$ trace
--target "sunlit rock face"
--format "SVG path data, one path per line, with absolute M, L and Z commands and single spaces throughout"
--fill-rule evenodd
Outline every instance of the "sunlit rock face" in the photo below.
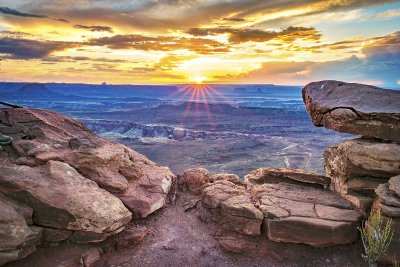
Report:
M 351 203 L 332 191 L 323 188 L 321 184 L 316 185 L 315 181 L 321 181 L 321 176 L 310 173 L 305 173 L 295 169 L 271 169 L 266 168 L 256 170 L 245 176 L 245 184 L 235 183 L 228 180 L 215 180 L 203 185 L 201 191 L 202 203 L 213 215 L 215 220 L 219 222 L 221 228 L 249 236 L 259 236 L 263 234 L 262 229 L 266 229 L 267 238 L 276 242 L 301 243 L 319 247 L 347 244 L 354 242 L 358 237 L 357 227 L 360 223 L 362 215 Z M 190 169 L 191 175 L 200 175 L 205 171 L 202 169 Z M 228 245 L 222 242 L 223 247 Z
M 13 143 L 3 146 L 0 152 L 0 194 L 1 212 L 7 220 L 1 223 L 0 234 L 7 233 L 10 226 L 20 234 L 8 237 L 6 247 L 0 249 L 0 261 L 5 262 L 24 257 L 35 250 L 35 242 L 28 240 L 39 240 L 43 231 L 45 241 L 61 241 L 69 238 L 74 242 L 81 243 L 102 241 L 109 236 L 119 232 L 134 217 L 145 217 L 164 205 L 174 176 L 169 169 L 158 165 L 125 146 L 108 141 L 97 136 L 79 122 L 49 110 L 17 109 L 0 109 L 0 132 L 13 138 Z
M 302 94 L 304 102 L 313 122 L 317 126 L 321 126 L 341 132 L 350 133 L 367 137 L 371 137 L 400 142 L 400 91 L 387 90 L 367 85 L 351 83 L 346 83 L 338 81 L 322 81 L 308 84 L 303 90 Z

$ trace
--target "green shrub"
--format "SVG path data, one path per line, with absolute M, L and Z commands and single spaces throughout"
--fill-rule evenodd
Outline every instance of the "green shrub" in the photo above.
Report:
M 364 223 L 362 228 L 358 228 L 361 234 L 362 241 L 365 253 L 363 257 L 369 264 L 371 266 L 375 266 L 377 261 L 380 256 L 384 256 L 391 242 L 393 235 L 393 231 L 391 228 L 391 219 L 388 220 L 384 226 L 383 223 L 381 213 L 381 209 L 375 211 L 371 211 L 370 215 L 366 223 Z

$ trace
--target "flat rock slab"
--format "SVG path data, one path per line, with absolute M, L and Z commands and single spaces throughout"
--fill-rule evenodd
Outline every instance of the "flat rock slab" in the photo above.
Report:
M 228 225 L 227 229 L 253 236 L 260 235 L 264 224 L 269 240 L 280 242 L 286 242 L 301 243 L 316 246 L 331 246 L 351 243 L 357 240 L 358 236 L 357 226 L 361 223 L 362 215 L 352 204 L 334 192 L 322 188 L 318 188 L 308 185 L 303 185 L 288 183 L 275 183 L 253 184 L 248 188 L 244 185 L 237 185 L 228 181 L 217 181 L 205 185 L 202 192 L 202 201 L 205 206 L 218 212 L 221 216 L 221 223 Z
M 347 244 L 351 243 L 357 240 L 358 236 L 357 228 L 353 224 L 346 222 L 334 221 L 314 218 L 294 217 L 288 217 L 277 220 L 268 220 L 268 235 L 269 239 L 278 242 L 302 243 L 320 247 Z
M 266 224 L 267 234 L 269 239 L 279 242 L 291 242 L 308 244 L 314 246 L 330 246 L 354 242 L 358 237 L 357 227 L 361 221 L 362 215 L 359 211 L 355 210 L 350 203 L 331 191 L 306 186 L 280 183 L 282 184 L 270 184 L 258 185 L 253 188 L 251 194 L 260 199 L 260 204 L 259 208 L 265 215 L 264 223 Z
M 313 122 L 317 126 L 322 126 L 339 132 L 350 133 L 369 137 L 373 137 L 386 140 L 400 141 L 400 91 L 387 90 L 372 86 L 362 84 L 350 83 L 346 83 L 338 81 L 322 81 L 311 83 L 304 87 L 302 93 L 304 102 Z
M 263 221 L 263 213 L 255 207 L 248 196 L 240 195 L 242 196 L 234 196 L 221 203 L 221 212 L 222 218 L 230 224 L 236 231 L 255 236 L 260 235 L 261 231 L 261 225 Z
M 277 168 L 268 167 L 264 167 L 255 170 L 244 176 L 244 183 L 249 184 L 277 183 L 283 183 L 281 182 L 300 184 L 304 184 L 315 185 L 321 187 L 325 187 L 329 186 L 330 182 L 330 178 L 325 176 L 319 175 L 312 173 L 299 169 Z

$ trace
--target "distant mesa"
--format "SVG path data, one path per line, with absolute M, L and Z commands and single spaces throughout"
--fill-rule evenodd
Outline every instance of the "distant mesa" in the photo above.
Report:
M 243 87 L 238 87 L 234 89 L 234 92 L 246 92 L 246 89 Z
M 33 91 L 38 92 L 42 92 L 44 91 L 49 92 L 49 91 L 44 84 L 36 83 L 32 83 L 30 84 L 26 84 L 21 87 L 18 91 L 18 93 L 32 93 Z
M 17 89 L 16 94 L 21 95 L 19 96 L 40 97 L 46 98 L 51 97 L 60 97 L 64 96 L 64 95 L 57 93 L 54 92 L 48 89 L 44 84 L 37 83 L 33 83 L 31 84 L 27 84 L 23 86 L 18 90 Z
M 105 86 L 108 84 L 105 82 L 103 82 L 102 85 Z

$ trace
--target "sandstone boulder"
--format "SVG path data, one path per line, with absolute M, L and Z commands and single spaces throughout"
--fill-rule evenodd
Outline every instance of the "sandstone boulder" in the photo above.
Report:
M 262 224 L 266 230 L 268 239 L 278 242 L 290 242 L 308 244 L 314 246 L 328 246 L 353 243 L 358 237 L 358 227 L 363 216 L 358 210 L 354 209 L 351 203 L 334 192 L 305 183 L 301 184 L 280 182 L 272 179 L 266 179 L 264 184 L 254 184 L 247 189 L 244 185 L 236 185 L 228 181 L 222 180 L 207 184 L 203 187 L 202 200 L 205 207 L 217 211 L 214 216 L 221 216 L 219 221 L 224 228 L 251 236 L 261 235 Z M 243 248 L 232 246 L 229 238 L 221 243 L 226 249 L 240 252 Z
M 330 183 L 330 178 L 305 171 L 300 169 L 274 168 L 270 167 L 263 167 L 255 170 L 244 176 L 244 184 L 252 184 L 275 183 L 279 183 L 286 182 L 284 183 L 306 184 L 315 185 L 321 187 L 327 187 Z
M 400 161 L 400 145 L 395 143 L 381 142 L 375 140 L 357 139 L 346 141 L 340 144 L 327 148 L 324 153 L 324 165 L 326 173 L 331 179 L 333 188 L 359 208 L 366 211 L 370 208 L 374 198 L 376 197 L 375 189 L 381 184 L 387 182 L 389 178 L 400 173 L 400 169 L 398 165 Z
M 102 188 L 118 196 L 136 217 L 144 217 L 164 206 L 174 176 L 168 168 L 159 166 L 142 155 L 122 145 L 100 138 L 79 122 L 51 111 L 31 109 L 0 109 L 0 132 L 13 137 L 12 149 L 6 154 L 0 154 L 0 167 L 14 164 L 32 167 L 42 165 L 51 160 L 65 162 L 76 170 L 84 177 L 94 181 Z
M 347 222 L 327 220 L 315 218 L 295 217 L 289 217 L 276 220 L 268 220 L 268 238 L 277 242 L 286 242 L 303 243 L 319 247 L 348 244 L 357 240 L 358 236 L 357 228 L 352 224 Z
M 29 227 L 23 214 L 21 214 L 21 210 L 15 209 L 16 203 L 12 203 L 13 201 L 9 200 L 5 201 L 5 197 L 1 195 L 0 204 L 0 266 L 8 262 L 23 258 L 34 252 L 42 234 L 39 228 L 33 227 Z
M 186 185 L 189 191 L 193 194 L 200 195 L 203 185 L 207 184 L 210 180 L 210 176 L 209 171 L 203 168 L 190 168 L 192 169 L 185 170 L 183 174 L 182 173 L 182 178 Z
M 221 180 L 229 181 L 236 184 L 241 184 L 241 181 L 239 176 L 235 174 L 227 173 L 220 173 L 213 175 L 210 177 L 210 181 L 213 182 L 220 180 Z
M 122 227 L 131 220 L 131 214 L 119 199 L 108 192 L 98 187 L 96 183 L 84 177 L 68 164 L 56 161 L 49 161 L 44 165 L 35 167 L 21 166 L 16 165 L 3 168 L 0 174 L 0 191 L 12 199 L 20 201 L 32 207 L 33 211 L 33 222 L 37 225 L 86 233 L 90 233 L 93 236 L 87 242 L 104 240 L 108 235 L 118 231 Z M 76 242 L 82 242 L 78 238 Z
M 248 196 L 240 195 L 242 196 L 234 196 L 226 200 L 221 203 L 221 215 L 224 221 L 226 221 L 235 231 L 242 232 L 248 235 L 258 236 L 261 232 L 261 225 L 264 217 L 262 212 L 255 207 Z
M 361 139 L 356 139 L 352 140 L 349 140 L 337 145 L 327 148 L 324 154 L 325 162 L 325 171 L 329 177 L 340 177 L 349 178 L 356 177 L 381 178 L 384 184 L 390 177 L 400 174 L 399 161 L 400 163 L 400 145 L 395 143 L 388 143 L 371 140 Z
M 223 181 L 218 181 L 211 183 L 205 185 L 202 191 L 202 200 L 206 207 L 213 209 L 220 208 L 221 206 L 221 202 L 225 201 L 230 198 L 236 196 L 244 195 L 247 192 L 243 186 L 236 185 L 232 182 L 221 180 Z
M 381 184 L 377 187 L 376 192 L 377 194 L 383 204 L 390 206 L 400 207 L 400 198 L 396 196 L 393 192 L 389 190 L 389 185 L 387 184 Z M 391 181 L 390 179 L 389 182 Z
M 373 137 L 386 140 L 400 141 L 400 91 L 386 90 L 376 87 L 367 85 L 352 83 L 346 83 L 338 81 L 321 81 L 311 83 L 304 87 L 302 94 L 304 102 L 313 122 L 317 126 L 321 126 L 341 132 L 350 133 L 360 135 L 367 137 Z
M 268 238 L 273 241 L 280 242 L 291 242 L 308 244 L 314 246 L 328 246 L 351 243 L 358 239 L 358 232 L 357 227 L 362 219 L 362 214 L 353 208 L 351 204 L 333 192 L 323 189 L 300 185 L 280 183 L 281 184 L 266 184 L 254 186 L 251 190 L 251 195 L 260 200 L 260 204 L 259 208 L 264 214 L 264 223 L 266 226 Z
M 388 184 L 389 182 L 389 190 L 393 193 L 397 195 L 397 197 L 400 197 L 400 174 L 389 179 Z

